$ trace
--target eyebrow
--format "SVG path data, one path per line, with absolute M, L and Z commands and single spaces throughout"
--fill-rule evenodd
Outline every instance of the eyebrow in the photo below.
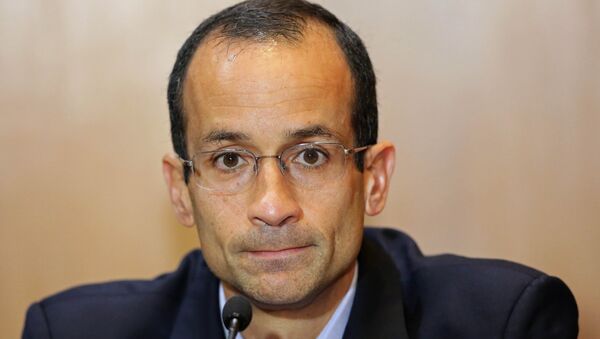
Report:
M 241 132 L 237 132 L 224 130 L 213 130 L 206 136 L 202 140 L 203 142 L 208 143 L 217 143 L 223 141 L 230 141 L 234 142 L 239 141 L 246 141 L 251 138 L 246 134 Z
M 286 136 L 293 139 L 299 139 L 319 136 L 324 137 L 333 137 L 340 138 L 335 132 L 328 128 L 322 125 L 312 125 L 304 128 L 293 130 L 287 131 Z
M 300 139 L 321 136 L 319 137 L 339 138 L 338 134 L 323 125 L 316 124 L 304 128 L 289 130 L 285 133 L 286 137 L 292 139 Z M 243 141 L 247 141 L 251 139 L 248 134 L 241 132 L 222 130 L 213 130 L 206 136 L 202 138 L 202 142 L 207 143 L 218 143 L 224 141 L 236 142 Z

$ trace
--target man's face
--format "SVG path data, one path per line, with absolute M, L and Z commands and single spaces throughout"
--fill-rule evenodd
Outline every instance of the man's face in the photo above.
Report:
M 243 293 L 259 304 L 273 307 L 300 306 L 310 302 L 319 293 L 352 273 L 362 238 L 364 207 L 364 186 L 362 173 L 357 170 L 352 157 L 347 160 L 345 174 L 335 181 L 328 182 L 315 189 L 305 189 L 291 183 L 281 172 L 276 159 L 268 158 L 260 160 L 259 172 L 248 189 L 234 194 L 217 193 L 196 187 L 192 176 L 188 186 L 204 257 L 211 269 L 228 287 Z M 184 105 L 188 121 L 187 133 L 189 155 L 201 151 L 235 147 L 248 149 L 258 155 L 274 155 L 295 144 L 316 141 L 333 141 L 352 147 L 354 138 L 350 118 L 353 89 L 351 75 L 342 53 L 329 31 L 319 26 L 309 24 L 302 42 L 295 44 L 274 41 L 261 43 L 224 41 L 210 38 L 200 46 L 189 67 L 184 87 Z

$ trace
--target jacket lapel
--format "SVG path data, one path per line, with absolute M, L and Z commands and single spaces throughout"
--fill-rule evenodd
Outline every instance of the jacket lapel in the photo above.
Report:
M 171 334 L 170 339 L 226 338 L 221 324 L 218 291 L 219 280 L 210 271 L 203 259 L 199 256 L 201 260 L 194 263 L 186 288 Z
M 358 259 L 359 263 L 359 273 L 356 292 L 349 320 L 344 333 L 344 339 L 365 338 L 392 338 L 407 339 L 408 337 L 404 313 L 400 274 L 389 255 L 379 246 L 365 236 Z

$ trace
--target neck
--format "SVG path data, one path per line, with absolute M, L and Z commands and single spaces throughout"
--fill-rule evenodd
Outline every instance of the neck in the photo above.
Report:
M 324 328 L 351 285 L 356 267 L 354 263 L 345 273 L 322 291 L 310 302 L 305 306 L 298 308 L 272 310 L 256 307 L 253 303 L 253 311 L 252 322 L 244 332 L 244 339 L 267 339 L 288 338 L 292 339 L 299 338 L 316 338 Z M 228 284 L 223 281 L 223 287 L 225 295 L 227 299 L 239 293 Z

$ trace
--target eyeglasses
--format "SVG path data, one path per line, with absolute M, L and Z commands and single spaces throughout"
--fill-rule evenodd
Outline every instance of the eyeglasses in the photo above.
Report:
M 211 151 L 204 151 L 196 153 L 191 160 L 182 159 L 183 164 L 191 169 L 195 183 L 200 188 L 221 193 L 237 193 L 243 191 L 253 182 L 259 171 L 259 160 L 267 158 L 277 158 L 280 172 L 294 184 L 302 188 L 314 189 L 339 178 L 346 172 L 346 159 L 351 155 L 367 150 L 371 146 L 365 146 L 353 148 L 346 148 L 343 144 L 332 142 L 311 142 L 298 144 L 284 150 L 278 155 L 268 155 L 258 156 L 249 150 L 241 148 L 228 148 Z

